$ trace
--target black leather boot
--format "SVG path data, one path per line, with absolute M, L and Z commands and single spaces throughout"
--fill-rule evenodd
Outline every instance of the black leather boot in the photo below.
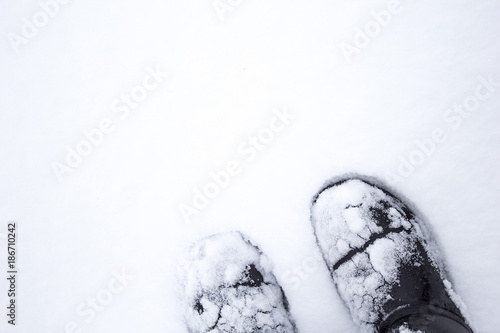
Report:
M 422 220 L 411 211 L 408 206 L 380 186 L 375 185 L 373 180 L 362 180 L 358 178 L 349 178 L 336 181 L 324 187 L 314 199 L 311 209 L 311 219 L 317 241 L 341 297 L 349 309 L 354 321 L 365 332 L 447 332 L 443 327 L 451 327 L 455 333 L 471 332 L 463 313 L 464 306 L 457 294 L 453 290 L 444 270 L 443 260 L 438 248 Z

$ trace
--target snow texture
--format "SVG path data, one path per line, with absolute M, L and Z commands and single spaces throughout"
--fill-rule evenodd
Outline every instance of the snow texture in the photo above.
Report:
M 338 45 L 352 43 L 377 11 L 387 10 L 388 0 L 358 1 L 347 0 L 325 1 L 217 1 L 232 7 L 221 21 L 212 4 L 216 1 L 133 0 L 77 1 L 26 0 L 0 2 L 0 246 L 0 306 L 7 304 L 6 249 L 6 221 L 19 221 L 19 323 L 14 327 L 6 323 L 5 309 L 0 312 L 0 332 L 81 333 L 187 333 L 183 312 L 179 315 L 175 269 L 179 257 L 193 242 L 215 233 L 239 230 L 256 242 L 275 266 L 274 273 L 287 296 L 299 333 L 359 333 L 336 289 L 318 250 L 310 222 L 310 201 L 326 180 L 352 171 L 385 179 L 387 173 L 399 175 L 398 169 L 407 171 L 393 186 L 418 206 L 435 233 L 446 258 L 454 287 L 467 305 L 475 332 L 496 333 L 500 326 L 500 240 L 500 87 L 474 111 L 453 112 L 453 107 L 473 94 L 481 76 L 500 81 L 500 0 L 400 0 L 401 12 L 347 62 Z M 213 173 L 222 171 L 230 160 L 239 161 L 242 171 L 187 223 L 179 212 L 180 203 L 192 205 L 195 188 L 202 191 Z M 86 138 L 83 132 L 93 130 L 107 117 L 116 126 L 60 183 L 50 165 L 55 161 L 66 164 L 67 151 Z M 148 66 L 157 66 L 170 75 L 124 118 L 112 104 L 141 84 Z M 296 118 L 267 144 L 258 147 L 251 162 L 237 148 L 269 126 L 272 110 L 286 105 Z M 137 277 L 98 312 L 85 305 L 94 318 L 77 312 L 89 297 L 95 298 L 122 267 Z M 446 139 L 424 154 L 418 144 L 430 139 L 436 129 L 441 129 Z M 9 41 L 9 33 L 22 34 L 30 35 L 16 53 Z M 41 3 L 61 4 L 54 16 L 44 14 Z M 348 243 L 337 243 L 340 252 L 349 251 Z M 36 15 L 39 27 L 26 25 Z M 408 166 L 410 155 L 418 163 Z
M 414 330 L 409 328 L 408 325 L 409 324 L 405 324 L 397 328 L 397 331 L 394 331 L 394 333 L 426 333 L 420 330 Z
M 182 291 L 180 297 L 185 313 L 186 323 L 191 333 L 269 332 L 288 333 L 296 332 L 288 311 L 288 304 L 281 288 L 277 283 L 267 259 L 261 252 L 238 232 L 233 232 L 209 237 L 197 242 L 189 251 L 180 270 L 179 282 L 182 286 Z

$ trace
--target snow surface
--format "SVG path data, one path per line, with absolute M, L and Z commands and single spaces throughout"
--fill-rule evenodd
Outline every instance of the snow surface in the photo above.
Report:
M 18 325 L 10 327 L 1 313 L 0 332 L 76 332 L 75 326 L 83 332 L 188 332 L 178 308 L 175 269 L 183 252 L 197 240 L 217 232 L 240 230 L 250 237 L 274 264 L 274 272 L 288 299 L 299 332 L 358 332 L 344 306 L 317 249 L 309 218 L 310 201 L 326 180 L 350 171 L 386 179 L 388 171 L 396 175 L 411 155 L 418 163 L 395 187 L 415 204 L 432 227 L 445 254 L 454 287 L 467 306 L 475 332 L 494 333 L 500 325 L 498 278 L 500 274 L 499 135 L 500 88 L 474 110 L 452 122 L 446 120 L 447 111 L 473 94 L 482 77 L 500 81 L 499 58 L 500 2 L 492 0 L 401 1 L 401 12 L 348 63 L 338 45 L 351 41 L 357 29 L 373 19 L 371 12 L 387 8 L 388 1 L 355 2 L 351 1 L 243 1 L 221 21 L 210 0 L 201 2 L 165 1 L 72 1 L 62 7 L 36 35 L 14 52 L 7 36 L 8 32 L 21 33 L 23 16 L 29 19 L 40 9 L 39 1 L 1 2 L 0 123 L 0 242 L 6 242 L 6 221 L 18 220 Z M 82 131 L 96 128 L 104 117 L 112 119 L 116 128 L 60 183 L 51 166 L 54 161 L 64 162 L 68 148 L 74 148 L 84 137 Z M 180 213 L 179 204 L 191 204 L 196 191 L 212 181 L 211 174 L 225 169 L 231 160 L 239 161 L 240 171 L 188 224 Z M 169 72 L 169 76 L 123 119 L 112 111 L 114 101 L 142 83 L 148 66 Z M 269 127 L 274 110 L 286 108 L 294 117 L 252 156 L 237 149 L 248 147 L 248 138 Z M 416 142 L 428 142 L 436 130 L 447 137 L 422 156 Z M 124 271 L 131 276 L 109 300 L 110 286 L 116 286 L 116 273 Z M 6 305 L 6 279 L 0 283 L 0 301 Z M 88 299 L 100 299 L 106 304 L 93 311 Z M 0 255 L 0 267 L 6 268 L 6 252 Z

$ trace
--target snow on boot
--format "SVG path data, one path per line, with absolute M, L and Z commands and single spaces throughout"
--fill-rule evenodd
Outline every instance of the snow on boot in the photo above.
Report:
M 420 219 L 402 202 L 386 190 L 372 184 L 375 181 L 349 178 L 337 181 L 323 188 L 313 201 L 311 209 L 311 220 L 318 244 L 341 297 L 350 311 L 354 322 L 365 332 L 415 332 L 448 321 L 460 328 L 454 333 L 471 332 L 467 325 L 462 312 L 463 305 L 446 276 L 442 258 L 431 234 Z
M 233 232 L 222 234 L 214 235 L 201 240 L 191 247 L 181 267 L 179 281 L 182 287 L 183 311 L 189 333 L 200 333 L 211 332 L 215 333 L 272 332 L 291 333 L 295 332 L 295 326 L 289 313 L 288 303 L 282 289 L 278 284 L 267 259 L 259 249 L 244 238 L 240 232 Z

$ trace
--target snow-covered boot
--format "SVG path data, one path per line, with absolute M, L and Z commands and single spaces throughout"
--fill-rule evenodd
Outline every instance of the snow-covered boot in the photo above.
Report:
M 246 239 L 238 232 L 232 232 L 223 234 L 214 235 L 201 240 L 191 247 L 181 267 L 179 281 L 182 287 L 183 311 L 189 332 L 194 333 L 211 332 L 215 333 L 272 332 L 291 333 L 296 332 L 294 323 L 290 315 L 287 300 L 272 271 L 270 263 L 260 250 Z
M 311 220 L 318 244 L 341 297 L 350 311 L 354 321 L 365 332 L 451 332 L 458 333 L 472 332 L 466 322 L 463 312 L 464 307 L 458 296 L 452 289 L 451 284 L 446 276 L 442 257 L 432 236 L 422 220 L 400 200 L 379 185 L 374 185 L 376 181 L 357 178 L 349 178 L 336 181 L 324 187 L 313 200 L 311 211 Z

